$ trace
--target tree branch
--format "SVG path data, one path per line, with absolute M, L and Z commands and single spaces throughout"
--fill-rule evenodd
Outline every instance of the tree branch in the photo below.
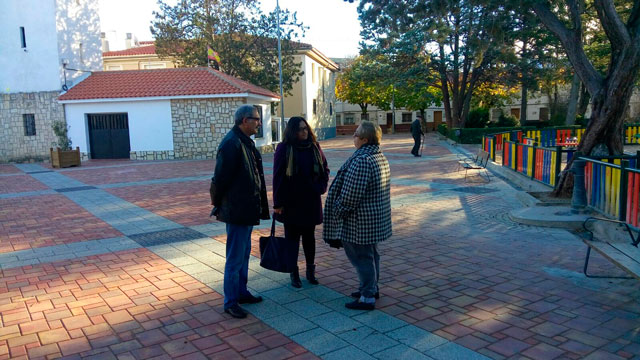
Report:
M 614 53 L 619 53 L 623 48 L 627 47 L 631 40 L 629 34 L 625 25 L 622 21 L 617 13 L 612 0 L 595 0 L 594 3 L 598 16 L 607 36 L 610 41 L 612 49 Z
M 568 29 L 549 8 L 547 4 L 542 2 L 544 0 L 539 0 L 534 2 L 531 6 L 538 17 L 547 28 L 556 35 L 561 42 L 567 55 L 575 70 L 593 98 L 602 88 L 603 77 L 597 71 L 587 57 L 584 51 L 580 34 Z
M 633 8 L 627 23 L 627 27 L 632 35 L 632 36 L 637 38 L 639 29 L 640 27 L 640 2 L 636 1 L 635 0 Z

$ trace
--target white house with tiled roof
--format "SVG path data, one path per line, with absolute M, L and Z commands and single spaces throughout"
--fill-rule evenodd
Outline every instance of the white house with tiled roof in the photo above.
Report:
M 202 159 L 215 157 L 219 142 L 234 125 L 233 116 L 238 106 L 245 104 L 255 105 L 262 117 L 262 129 L 254 138 L 256 146 L 265 150 L 270 149 L 273 142 L 271 109 L 271 103 L 279 101 L 279 96 L 275 93 L 210 68 L 179 68 L 175 69 L 140 70 L 96 72 L 57 99 L 64 105 L 66 121 L 70 126 L 69 134 L 75 145 L 79 146 L 84 158 L 125 158 L 151 160 L 164 159 Z

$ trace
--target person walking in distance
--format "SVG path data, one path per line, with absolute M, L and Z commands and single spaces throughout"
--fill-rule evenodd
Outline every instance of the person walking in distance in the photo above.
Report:
M 253 295 L 247 290 L 248 268 L 251 246 L 251 235 L 254 225 L 258 225 L 261 219 L 269 219 L 269 210 L 261 156 L 250 136 L 256 134 L 261 122 L 260 115 L 253 105 L 242 105 L 236 110 L 234 118 L 235 124 L 222 140 L 218 149 L 211 193 L 214 207 L 212 213 L 220 221 L 226 223 L 227 238 L 224 277 L 224 311 L 236 318 L 245 318 L 247 313 L 239 304 L 262 302 L 262 297 Z
M 301 238 L 306 262 L 306 278 L 309 283 L 315 285 L 319 283 L 315 276 L 315 253 L 316 249 L 314 232 L 316 225 L 321 224 L 323 219 L 321 197 L 327 190 L 329 171 L 327 161 L 308 122 L 303 117 L 291 117 L 288 122 L 284 132 L 284 140 L 277 146 L 274 159 L 273 193 L 275 218 L 284 224 L 285 238 L 299 244 Z M 298 288 L 303 287 L 297 266 L 295 271 L 290 274 L 292 286 Z
M 380 254 L 378 248 L 379 243 L 391 237 L 392 233 L 390 194 L 390 168 L 387 160 L 380 150 L 382 132 L 379 126 L 369 121 L 362 121 L 354 134 L 354 145 L 357 151 L 342 165 L 330 187 L 325 203 L 323 233 L 324 240 L 331 245 L 340 240 L 347 256 L 357 272 L 359 280 L 359 290 L 351 294 L 356 300 L 345 305 L 348 309 L 365 310 L 373 310 L 375 306 L 375 299 L 379 297 Z
M 411 133 L 414 141 L 414 145 L 411 152 L 416 158 L 421 156 L 419 152 L 421 144 L 421 139 L 424 134 L 422 130 L 422 116 L 417 114 L 417 119 L 412 122 L 411 127 Z

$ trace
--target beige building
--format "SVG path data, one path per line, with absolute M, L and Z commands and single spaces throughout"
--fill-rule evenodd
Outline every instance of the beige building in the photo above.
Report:
M 176 67 L 171 59 L 160 59 L 156 53 L 155 45 L 151 42 L 140 42 L 140 46 L 118 51 L 103 51 L 103 69 L 107 71 L 130 70 L 157 69 L 172 68 Z
M 293 116 L 302 116 L 310 123 L 319 139 L 330 138 L 336 136 L 335 108 L 336 104 L 335 95 L 335 79 L 339 66 L 311 45 L 302 43 L 293 43 L 296 51 L 295 61 L 300 64 L 301 69 L 304 73 L 294 85 L 290 95 L 285 95 L 284 100 L 285 120 Z M 110 71 L 123 70 L 134 70 L 168 68 L 177 67 L 171 59 L 160 59 L 156 53 L 154 42 L 140 42 L 138 46 L 119 51 L 107 51 L 103 53 L 104 70 Z M 275 103 L 271 110 L 274 121 L 274 126 L 279 126 L 280 110 Z M 274 130 L 274 134 L 281 134 L 280 128 Z

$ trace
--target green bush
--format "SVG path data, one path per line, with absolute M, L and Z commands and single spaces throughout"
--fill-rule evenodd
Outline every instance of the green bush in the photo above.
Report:
M 485 108 L 476 108 L 478 109 L 471 110 L 468 115 L 467 119 L 465 122 L 465 128 L 485 128 L 489 123 L 489 109 Z
M 439 124 L 437 128 L 437 131 L 441 134 L 448 137 L 448 129 L 446 124 Z
M 496 127 L 516 127 L 519 125 L 519 121 L 514 116 L 510 115 L 506 115 L 503 113 L 501 113 L 496 124 Z

